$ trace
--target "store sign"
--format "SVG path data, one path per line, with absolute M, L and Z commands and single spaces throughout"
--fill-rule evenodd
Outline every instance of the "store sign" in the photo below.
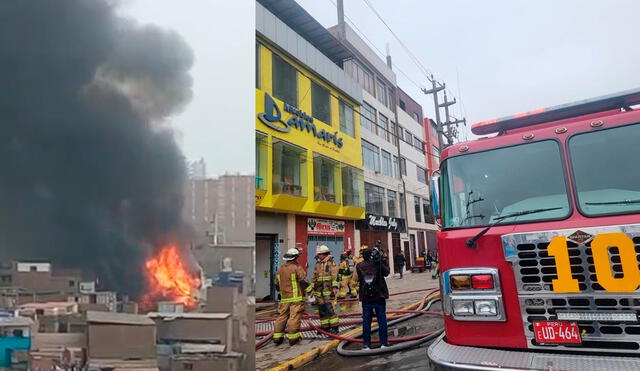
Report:
M 330 220 L 313 218 L 308 218 L 307 223 L 307 231 L 309 234 L 324 235 L 340 235 L 344 234 L 345 230 L 345 222 L 343 221 Z
M 272 129 L 282 133 L 289 133 L 292 128 L 311 134 L 315 137 L 322 140 L 327 143 L 332 143 L 340 149 L 343 145 L 343 139 L 338 137 L 338 131 L 331 133 L 322 129 L 318 130 L 316 126 L 313 122 L 314 118 L 297 108 L 285 103 L 284 106 L 284 111 L 291 114 L 290 118 L 285 122 L 282 118 L 282 112 L 276 103 L 270 95 L 265 93 L 265 112 L 258 113 L 258 119 L 267 126 Z
M 403 232 L 406 230 L 405 223 L 404 219 L 380 215 L 372 214 L 366 214 L 365 219 L 356 222 L 356 228 L 363 230 L 375 230 L 382 231 L 399 232 Z

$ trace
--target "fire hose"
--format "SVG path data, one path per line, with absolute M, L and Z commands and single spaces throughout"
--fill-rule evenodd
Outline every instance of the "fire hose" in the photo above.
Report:
M 436 337 L 443 331 L 442 329 L 412 336 L 395 338 L 390 338 L 389 342 L 394 343 L 398 343 L 383 349 L 381 348 L 366 350 L 347 350 L 343 347 L 350 342 L 362 342 L 361 338 L 362 332 L 354 337 L 346 337 L 328 332 L 321 329 L 311 321 L 309 321 L 310 326 L 301 329 L 301 331 L 315 330 L 320 333 L 335 339 L 342 340 L 337 350 L 340 355 L 347 356 L 359 356 L 386 353 L 410 348 L 419 345 Z M 428 311 L 431 305 L 439 300 L 438 298 L 431 299 L 425 305 L 425 301 L 437 291 L 437 287 L 393 293 L 390 296 L 423 291 L 429 291 L 428 295 L 418 305 L 422 307 L 418 310 L 391 310 L 386 313 L 407 314 L 403 316 L 392 316 L 393 320 L 389 321 L 387 325 L 393 325 L 416 317 L 423 314 L 432 315 L 441 315 L 441 312 Z M 263 346 L 272 338 L 273 332 L 269 331 L 267 332 L 257 332 L 255 336 L 266 336 L 256 344 L 256 350 Z M 362 319 L 355 319 L 357 320 L 342 321 L 341 325 L 357 324 L 362 323 Z M 346 313 L 337 315 L 342 318 L 347 317 L 361 316 L 363 313 Z M 275 318 L 270 318 L 256 321 L 258 324 L 275 320 Z M 318 315 L 308 314 L 305 313 L 304 318 L 318 318 Z M 370 330 L 374 332 L 378 330 L 378 325 Z M 379 340 L 373 340 L 373 342 L 379 342 Z
M 406 291 L 392 293 L 388 296 L 406 295 L 405 294 L 420 292 L 428 291 L 437 290 L 437 288 L 427 288 L 410 290 Z M 336 302 L 340 303 L 351 302 L 355 302 L 359 300 L 358 298 L 351 298 L 347 299 L 340 299 Z M 276 308 L 258 312 L 257 315 L 263 315 L 277 312 Z M 275 318 L 267 318 L 265 319 L 258 319 L 255 323 L 262 323 L 269 322 L 275 320 Z

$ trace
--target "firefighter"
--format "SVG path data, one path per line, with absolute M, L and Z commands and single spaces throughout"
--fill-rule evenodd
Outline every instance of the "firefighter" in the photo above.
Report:
M 313 293 L 316 298 L 316 302 L 320 320 L 320 326 L 323 330 L 335 333 L 339 333 L 339 319 L 335 312 L 335 305 L 336 293 L 339 287 L 338 278 L 338 269 L 333 259 L 327 246 L 321 245 L 316 248 L 316 263 L 314 267 L 312 279 Z
M 275 344 L 280 345 L 284 340 L 286 327 L 286 336 L 291 346 L 300 341 L 300 330 L 301 318 L 305 308 L 304 293 L 310 291 L 311 286 L 306 280 L 306 274 L 296 260 L 301 253 L 295 248 L 290 248 L 283 257 L 285 264 L 279 268 L 276 274 L 276 289 L 279 293 L 280 297 L 280 303 L 278 307 L 278 316 L 275 323 L 273 338 Z
M 339 296 L 340 299 L 344 299 L 348 292 L 351 297 L 357 297 L 357 292 L 353 285 L 352 278 L 352 274 L 354 266 L 353 261 L 350 255 L 350 251 L 346 251 L 341 254 L 341 259 L 338 272 L 339 274 L 340 287 Z

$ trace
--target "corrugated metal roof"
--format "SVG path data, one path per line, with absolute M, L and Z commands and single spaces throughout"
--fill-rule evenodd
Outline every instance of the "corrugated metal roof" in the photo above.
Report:
M 25 326 L 29 326 L 33 324 L 33 322 L 30 318 L 22 317 L 0 317 L 0 327 L 4 327 Z
M 86 315 L 88 323 L 110 323 L 115 324 L 138 325 L 155 325 L 155 322 L 146 316 L 142 315 L 129 314 L 123 313 L 104 312 L 94 311 L 88 311 Z

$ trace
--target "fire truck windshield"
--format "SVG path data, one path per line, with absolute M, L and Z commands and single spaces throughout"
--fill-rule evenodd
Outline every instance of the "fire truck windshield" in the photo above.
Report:
M 640 147 L 637 142 L 640 137 L 640 123 L 590 132 L 575 135 L 569 139 L 568 146 L 579 208 L 582 213 L 588 216 L 634 213 L 640 212 L 640 174 L 637 161 L 640 157 Z
M 499 223 L 508 224 L 544 220 L 561 219 L 569 216 L 570 211 L 565 172 L 562 162 L 560 148 L 558 142 L 551 140 L 541 141 L 452 157 L 446 160 L 441 167 L 442 191 L 442 212 L 443 228 L 461 228 L 486 226 L 498 221 L 501 215 L 507 215 L 533 209 L 548 209 L 537 213 L 525 213 Z

